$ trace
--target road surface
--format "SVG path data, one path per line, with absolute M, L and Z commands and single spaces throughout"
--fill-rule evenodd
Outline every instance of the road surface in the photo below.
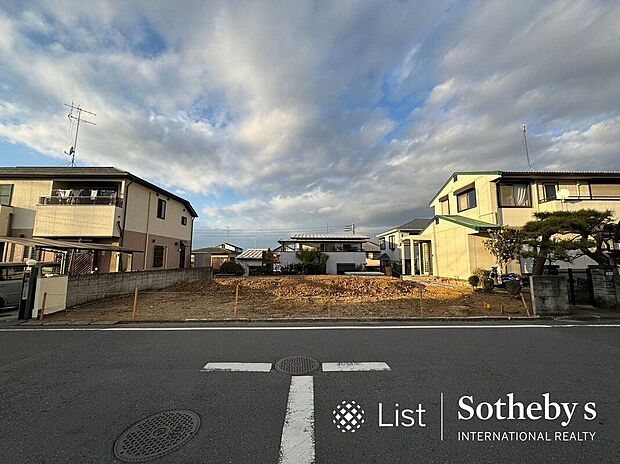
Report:
M 192 410 L 200 419 L 199 429 L 182 446 L 147 463 L 399 463 L 620 462 L 620 325 L 585 325 L 579 326 L 515 324 L 459 325 L 290 327 L 286 326 L 139 326 L 36 328 L 0 328 L 0 461 L 8 463 L 122 463 L 114 455 L 114 443 L 131 424 L 166 410 Z M 273 369 L 272 363 L 287 356 L 307 356 L 319 361 L 319 369 L 306 375 L 293 377 Z M 355 425 L 347 419 L 336 428 L 334 411 L 347 404 L 364 411 Z M 525 416 L 531 402 L 531 417 L 544 415 L 545 403 L 558 403 L 558 410 L 547 404 L 550 419 L 518 418 L 521 407 L 512 405 L 513 419 L 509 419 L 508 401 L 522 403 Z

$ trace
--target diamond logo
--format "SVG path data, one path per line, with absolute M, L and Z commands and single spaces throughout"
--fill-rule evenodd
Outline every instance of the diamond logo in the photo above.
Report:
M 349 432 L 353 433 L 361 427 L 365 420 L 364 415 L 365 413 L 361 406 L 354 401 L 342 401 L 333 411 L 333 423 L 343 433 Z

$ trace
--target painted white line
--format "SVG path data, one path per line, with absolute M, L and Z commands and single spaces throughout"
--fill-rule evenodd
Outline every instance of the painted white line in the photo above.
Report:
M 271 372 L 272 363 L 255 363 L 233 362 L 230 363 L 207 363 L 202 369 L 202 371 L 217 371 L 240 372 Z
M 441 422 L 440 437 L 441 441 L 444 441 L 444 396 L 443 391 L 440 395 L 440 399 L 441 407 L 440 405 L 441 413 L 440 411 L 441 417 Z
M 620 324 L 508 324 L 504 325 L 422 325 L 412 326 L 408 325 L 378 326 L 248 326 L 226 327 L 115 327 L 97 328 L 85 327 L 33 328 L 0 328 L 0 332 L 35 332 L 44 331 L 48 332 L 87 331 L 116 332 L 114 331 L 189 331 L 283 331 L 300 330 L 304 331 L 323 330 L 406 330 L 483 329 L 495 329 L 532 328 L 536 329 L 551 328 L 559 329 L 572 328 L 620 328 Z
M 322 370 L 325 372 L 342 372 L 365 371 L 389 371 L 390 369 L 389 365 L 384 362 L 339 362 L 335 363 L 322 363 Z
M 314 421 L 314 399 L 313 376 L 292 376 L 290 386 L 286 414 L 283 426 L 278 464 L 311 464 L 315 462 Z

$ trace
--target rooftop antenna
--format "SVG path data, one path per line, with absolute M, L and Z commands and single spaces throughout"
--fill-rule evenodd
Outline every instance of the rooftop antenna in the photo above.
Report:
M 82 118 L 82 113 L 86 113 L 96 117 L 96 114 L 92 112 L 86 110 L 77 105 L 72 102 L 71 104 L 63 104 L 68 107 L 69 107 L 71 111 L 67 116 L 71 122 L 76 121 L 76 129 L 73 144 L 70 148 L 68 153 L 65 151 L 64 153 L 70 156 L 71 160 L 69 165 L 72 167 L 76 167 L 75 158 L 79 129 L 81 123 L 85 123 L 93 125 L 97 125 L 95 123 L 88 120 Z M 74 110 L 77 113 L 74 116 Z
M 526 157 L 528 166 L 531 171 L 532 167 L 530 160 L 527 138 L 527 132 L 528 134 L 527 126 L 526 124 L 522 124 L 523 139 Z

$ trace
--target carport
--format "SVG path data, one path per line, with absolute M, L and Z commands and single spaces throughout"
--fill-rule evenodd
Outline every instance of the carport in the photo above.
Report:
M 79 242 L 36 237 L 32 238 L 2 236 L 0 240 L 5 245 L 2 255 L 2 261 L 7 261 L 6 257 L 9 256 L 10 247 L 17 245 L 31 248 L 35 252 L 30 254 L 34 259 L 48 261 L 56 261 L 60 254 L 60 268 L 62 274 L 85 274 L 98 270 L 98 257 L 103 253 L 117 254 L 116 271 L 131 270 L 132 255 L 142 250 L 95 242 Z M 46 253 L 50 253 L 55 255 L 54 259 L 44 259 Z

